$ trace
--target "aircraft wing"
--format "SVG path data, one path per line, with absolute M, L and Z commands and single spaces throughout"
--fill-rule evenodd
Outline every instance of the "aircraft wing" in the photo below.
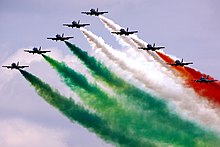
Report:
M 75 37 L 63 37 L 63 39 L 67 40 Z
M 9 69 L 11 68 L 12 69 L 14 67 L 10 66 L 3 66 L 1 67 L 5 67 Z
M 80 27 L 83 27 L 89 25 L 91 24 L 79 24 Z
M 50 52 L 52 51 L 38 51 L 41 53 L 45 53 Z
M 109 12 L 99 12 L 99 14 L 104 14 Z
M 155 51 L 160 49 L 162 48 L 151 48 L 143 47 L 139 47 L 139 49 L 150 51 Z
M 30 66 L 19 66 L 16 68 L 23 68 L 28 67 Z
M 181 63 L 184 65 L 194 64 L 192 63 L 194 62 L 190 62 L 186 63 Z
M 153 47 L 157 50 L 162 49 L 166 47 Z
M 46 38 L 48 39 L 55 40 L 59 40 L 56 38 Z
M 63 26 L 72 27 L 74 26 L 71 24 L 63 24 Z
M 123 34 L 120 32 L 111 32 L 111 33 L 119 35 L 119 34 Z
M 127 32 L 130 34 L 138 33 L 138 31 L 129 31 L 131 32 Z
M 149 48 L 145 47 L 138 47 L 138 49 L 147 50 L 151 50 Z
M 91 15 L 93 13 L 89 12 L 81 12 L 82 14 Z
M 48 52 L 52 52 L 50 51 L 39 51 L 40 54 L 47 53 Z
M 211 83 L 217 81 L 219 80 L 217 80 L 210 80 L 206 82 Z
M 24 52 L 33 53 L 35 51 L 29 50 L 24 50 Z

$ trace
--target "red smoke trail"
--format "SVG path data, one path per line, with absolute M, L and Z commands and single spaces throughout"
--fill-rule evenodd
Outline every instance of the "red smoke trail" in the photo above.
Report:
M 185 81 L 187 85 L 188 86 L 192 87 L 200 96 L 206 97 L 211 101 L 216 103 L 214 104 L 216 104 L 220 105 L 220 84 L 219 82 L 209 83 L 210 84 L 202 83 L 197 83 L 193 81 L 197 79 L 198 79 L 202 76 L 206 77 L 206 74 L 204 74 L 192 68 L 188 67 L 177 67 L 171 66 L 171 68 L 175 69 L 179 74 Z M 160 52 L 156 52 L 165 62 L 170 63 L 174 63 L 175 61 L 167 55 L 164 54 Z M 209 79 L 214 79 L 213 77 L 209 77 Z

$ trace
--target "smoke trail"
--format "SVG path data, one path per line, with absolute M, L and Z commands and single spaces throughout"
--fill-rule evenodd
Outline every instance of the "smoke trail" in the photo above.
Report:
M 162 65 L 164 67 L 166 68 L 162 71 L 171 78 L 174 78 L 173 74 L 174 75 L 175 75 L 176 78 L 178 75 L 175 71 L 176 70 L 173 70 L 159 57 L 155 52 L 149 51 L 144 52 L 147 53 L 145 52 L 149 53 L 154 59 L 154 60 L 158 62 L 160 64 L 158 65 L 157 63 L 157 65 L 160 69 Z M 135 35 L 133 35 L 129 37 L 140 47 L 143 47 L 144 45 L 144 47 L 148 45 L 149 44 L 140 39 Z M 144 53 L 143 51 L 142 53 Z
M 68 42 L 65 42 L 66 44 L 75 55 L 89 68 L 93 75 L 94 76 L 98 79 L 104 82 L 112 88 L 117 92 L 121 94 L 125 94 L 129 96 L 126 98 L 131 98 L 132 100 L 132 104 L 136 103 L 139 107 L 143 107 L 143 109 L 150 109 L 158 111 L 159 110 L 162 116 L 163 115 L 165 114 L 162 112 L 167 112 L 165 104 L 156 98 L 155 98 L 134 86 L 130 84 L 129 84 L 117 76 L 113 73 L 105 66 L 98 61 L 93 57 L 89 56 L 87 52 L 83 51 L 79 48 L 72 44 Z
M 78 73 L 77 73 L 73 70 L 65 65 L 65 63 L 61 63 L 47 56 L 43 55 L 43 56 L 48 63 L 55 69 L 56 69 L 59 74 L 64 81 L 67 86 L 68 86 L 77 93 L 80 97 L 88 106 L 92 108 L 100 115 L 105 119 L 108 121 L 110 121 L 113 126 L 117 126 L 123 130 L 123 131 L 128 133 L 128 134 L 132 134 L 134 133 L 127 130 L 127 132 L 125 128 L 136 128 L 142 126 L 144 126 L 143 121 L 138 124 L 134 120 L 137 120 L 141 118 L 141 116 L 135 116 L 138 114 L 134 111 L 129 110 L 129 108 L 123 109 L 125 106 L 120 105 L 116 102 L 116 98 L 112 98 L 96 86 L 89 83 L 88 82 L 86 78 L 82 75 Z M 132 130 L 137 132 L 140 128 L 138 129 L 134 130 Z M 157 125 L 155 121 L 150 123 L 154 123 Z M 134 119 L 134 117 L 138 117 L 136 118 Z
M 145 83 L 148 81 L 151 81 L 149 74 L 145 74 L 141 72 L 142 67 L 139 67 L 137 63 L 134 61 L 135 62 L 131 62 L 129 58 L 128 58 L 122 53 L 111 48 L 109 45 L 105 44 L 104 40 L 102 38 L 98 37 L 91 32 L 85 29 L 81 29 L 82 32 L 89 42 L 94 49 L 100 49 L 102 53 L 103 53 L 111 60 L 118 65 L 121 69 L 129 71 L 134 77 L 140 81 L 147 79 Z M 149 82 L 149 84 L 145 84 L 146 87 L 152 89 L 156 89 L 158 88 L 154 88 Z M 139 73 L 139 75 L 133 74 L 135 73 Z M 149 73 L 151 72 L 153 71 L 149 71 Z M 146 77 L 144 78 L 142 77 Z M 124 62 L 125 61 L 127 62 Z
M 176 67 L 172 66 L 171 68 L 172 68 L 179 72 L 179 73 L 183 78 L 186 82 L 187 85 L 191 87 L 200 95 L 219 105 L 220 105 L 220 86 L 217 82 L 208 84 L 202 84 L 194 82 L 195 79 L 199 79 L 202 76 L 206 77 L 206 75 L 199 72 L 192 68 L 188 67 Z M 170 63 L 174 63 L 175 61 L 167 55 L 164 54 L 160 52 L 157 52 L 158 55 L 166 62 Z M 211 76 L 210 79 L 213 79 Z
M 150 110 L 156 111 L 157 115 L 160 116 L 158 121 L 164 122 L 164 124 L 167 123 L 176 129 L 181 129 L 185 128 L 180 124 L 184 124 L 174 115 L 169 113 L 169 111 L 166 106 L 165 103 L 161 102 L 158 98 L 153 97 L 145 92 L 132 85 L 129 84 L 114 74 L 105 66 L 95 59 L 95 58 L 88 55 L 87 52 L 83 51 L 79 48 L 72 44 L 68 42 L 65 42 L 66 44 L 75 55 L 87 66 L 95 77 L 103 81 L 114 89 L 114 91 L 118 92 L 118 93 L 127 95 L 126 98 L 128 98 L 130 102 L 130 103 L 135 104 L 143 109 L 143 113 Z
M 74 54 L 89 68 L 93 75 L 94 76 L 98 79 L 102 80 L 116 91 L 119 93 L 123 93 L 126 94 L 128 99 L 131 99 L 131 103 L 137 105 L 143 109 L 148 111 L 150 109 L 156 111 L 157 111 L 157 115 L 163 116 L 163 120 L 158 120 L 168 123 L 174 127 L 181 127 L 175 129 L 185 129 L 182 125 L 181 126 L 182 122 L 172 114 L 171 116 L 168 112 L 169 111 L 163 103 L 157 100 L 157 98 L 151 96 L 145 92 L 130 84 L 129 84 L 117 76 L 109 70 L 106 66 L 102 64 L 93 57 L 89 56 L 87 52 L 81 50 L 81 49 L 74 45 L 68 42 L 65 42 L 66 44 L 72 52 Z M 175 125 L 178 124 L 178 126 Z M 153 107 L 148 107 L 151 106 Z
M 128 53 L 130 53 L 130 54 L 133 58 L 137 60 L 137 59 L 141 60 L 139 59 L 146 59 L 141 61 L 144 61 L 146 60 L 151 62 L 153 61 L 152 58 L 151 59 L 149 55 L 146 55 L 149 53 L 143 54 L 140 53 L 144 51 L 138 50 L 136 50 L 137 46 L 136 45 L 130 38 L 131 37 L 123 36 L 113 35 L 115 36 L 117 41 L 123 46 L 125 46 L 129 47 Z M 115 23 L 111 20 L 103 16 L 99 16 L 99 17 L 101 21 L 105 26 L 108 30 L 112 32 L 119 31 L 122 27 Z M 139 61 L 141 62 L 139 63 L 145 63 L 143 62 Z
M 156 50 L 156 55 L 157 53 L 159 57 L 163 60 L 165 60 L 163 61 L 167 64 L 168 63 L 174 63 L 174 60 L 167 55 L 161 52 L 157 51 Z M 187 80 L 190 76 L 190 74 L 189 73 L 185 71 L 186 70 L 181 67 L 174 67 L 172 68 L 178 71 L 182 71 L 180 72 L 178 72 L 178 76 L 180 76 L 184 79 L 186 79 L 187 77 Z
M 170 100 L 171 104 L 175 105 L 175 109 L 182 116 L 189 119 L 201 124 L 205 126 L 209 126 L 215 130 L 220 131 L 220 128 L 218 124 L 220 124 L 220 119 L 218 113 L 209 103 L 200 100 L 200 99 L 192 90 L 188 88 L 184 88 L 181 84 L 177 84 L 171 80 L 168 79 L 162 75 L 155 71 L 154 75 L 149 75 L 153 68 L 149 67 L 149 72 L 143 73 L 139 70 L 144 67 L 137 67 L 138 64 L 133 65 L 132 63 L 129 63 L 129 59 L 124 59 L 122 54 L 121 55 L 106 44 L 104 42 L 101 38 L 96 36 L 90 32 L 85 29 L 81 29 L 84 35 L 94 49 L 99 49 L 111 60 L 120 67 L 124 71 L 129 71 L 129 76 L 123 76 L 126 78 L 132 75 L 136 79 L 145 85 L 145 87 L 152 89 L 158 94 L 159 94 L 164 98 Z M 162 81 L 158 82 L 158 80 L 160 77 Z M 107 66 L 109 61 L 107 61 L 106 64 Z M 206 121 L 208 120 L 215 120 L 213 121 Z M 126 79 L 129 81 L 131 79 Z M 169 83 L 169 86 L 166 84 Z M 116 73 L 120 74 L 119 72 Z M 156 78 L 155 74 L 157 75 Z M 154 77 L 157 79 L 152 78 Z
M 210 137 L 210 135 L 199 129 L 194 128 L 195 132 L 190 138 L 187 133 L 173 128 L 163 123 L 165 122 L 159 122 L 153 118 L 157 116 L 157 113 L 152 113 L 149 109 L 149 114 L 147 118 L 143 118 L 143 114 L 140 114 L 135 111 L 129 111 L 129 107 L 125 110 L 121 108 L 121 107 L 114 103 L 110 99 L 98 96 L 99 94 L 95 96 L 96 102 L 90 103 L 88 102 L 88 98 L 83 98 L 89 106 L 95 108 L 96 112 L 98 113 L 112 125 L 121 128 L 121 131 L 127 134 L 133 134 L 134 137 L 143 138 L 140 140 L 153 140 L 153 141 L 170 143 L 178 145 L 178 144 L 185 145 L 196 145 L 198 140 L 203 142 L 202 140 Z M 81 79 L 83 77 L 78 77 L 78 75 L 72 74 L 67 67 L 62 64 L 64 63 L 60 63 L 46 56 L 43 57 L 62 75 L 62 77 L 68 86 L 71 87 L 72 84 L 77 85 L 73 80 L 71 83 L 71 78 Z M 192 129 L 192 125 L 186 127 Z M 98 89 L 96 92 L 94 93 L 99 93 Z M 99 100 L 103 98 L 105 100 Z M 89 93 L 92 94 L 92 92 Z
M 179 77 L 181 73 L 181 77 L 186 78 L 188 75 L 187 85 L 189 85 L 200 95 L 206 97 L 213 102 L 217 103 L 219 106 L 220 102 L 220 84 L 214 83 L 208 85 L 206 84 L 198 85 L 198 83 L 192 82 L 192 80 L 200 78 L 201 76 L 205 76 L 207 75 L 203 74 L 196 70 L 189 67 L 185 67 L 184 70 L 180 68 L 177 67 L 176 69 L 178 69 L 179 73 L 172 70 L 174 68 L 170 68 L 163 60 L 160 59 L 166 57 L 167 60 L 168 56 L 160 52 L 156 52 L 157 54 L 153 53 L 155 52 L 147 52 L 158 62 L 164 67 L 168 70 L 164 72 L 164 73 L 173 79 L 178 76 Z M 118 25 L 114 23 L 114 22 L 102 16 L 100 18 L 107 27 L 112 28 L 117 28 L 112 26 L 117 26 L 118 28 Z M 146 46 L 147 44 L 147 43 L 140 39 L 135 35 L 130 35 L 130 38 L 139 46 Z M 170 70 L 173 73 L 169 73 Z M 133 45 L 134 44 L 130 44 L 132 47 Z M 213 79 L 211 76 L 210 79 Z M 175 77 L 174 76 L 171 75 L 175 75 Z M 129 41 L 128 43 L 129 45 Z M 159 58 L 160 56 L 161 58 Z
M 173 74 L 176 75 L 175 71 L 170 69 L 164 62 L 164 61 L 159 58 L 155 53 L 150 51 L 146 51 L 138 50 L 138 47 L 147 46 L 147 43 L 137 37 L 136 35 L 132 34 L 133 35 L 128 35 L 130 36 L 129 38 L 127 37 L 115 35 L 120 44 L 124 45 L 125 44 L 131 47 L 129 50 L 130 54 L 134 55 L 138 55 L 134 59 L 141 58 L 143 59 L 141 62 L 138 62 L 144 66 L 146 66 L 145 62 L 147 61 L 150 62 L 154 62 L 154 67 L 155 67 L 161 72 L 165 73 L 167 77 L 174 78 Z M 115 31 L 115 29 L 119 29 L 117 31 L 121 28 L 118 24 L 115 23 L 111 20 L 103 16 L 101 16 L 99 17 L 102 22 L 103 22 L 107 29 L 108 29 L 111 31 Z M 165 67 L 166 68 L 161 68 L 161 65 Z M 152 56 L 154 60 L 151 59 Z M 180 82 L 179 79 L 178 81 Z M 155 62 L 156 61 L 158 62 Z
M 109 31 L 114 32 L 119 31 L 122 27 L 116 24 L 112 21 L 103 16 L 99 16 L 99 17 L 101 21 L 102 22 L 103 22 L 106 27 Z M 132 47 L 136 46 L 129 37 L 124 36 L 120 36 L 120 37 L 117 35 L 115 35 L 116 38 L 122 46 L 132 46 Z M 112 25 L 113 24 L 115 25 Z
M 191 79 L 189 75 L 189 79 L 187 82 L 190 86 L 194 88 L 194 89 L 199 95 L 207 97 L 213 101 L 218 103 L 219 105 L 220 103 L 220 84 L 214 83 L 207 85 L 208 84 L 203 85 L 199 85 L 196 83 L 192 82 L 192 78 Z M 156 55 L 154 52 L 147 52 L 158 62 L 164 67 L 168 70 L 163 72 L 168 76 L 172 78 L 179 76 L 179 74 L 173 70 L 172 69 L 174 68 L 170 68 L 159 56 L 161 57 L 161 55 L 158 56 L 157 54 L 161 53 L 159 52 L 158 51 Z M 108 19 L 103 16 L 100 16 L 101 21 L 102 21 L 109 30 L 113 30 L 118 29 L 121 27 L 112 21 Z M 188 67 L 185 68 L 186 71 L 181 70 L 181 68 L 177 68 L 183 73 L 185 73 L 184 77 L 187 75 L 186 72 L 187 71 L 192 75 L 190 76 L 198 79 L 199 78 L 202 76 L 204 76 L 204 74 L 200 73 L 200 72 Z M 146 46 L 147 44 L 147 43 L 140 39 L 135 35 L 130 35 L 130 38 L 139 46 Z M 125 42 L 129 44 L 130 46 L 135 47 L 135 45 L 127 41 L 129 39 L 125 38 L 122 38 Z M 173 73 L 169 73 L 170 70 Z M 173 75 L 174 73 L 175 77 L 171 75 Z
M 20 69 L 21 74 L 25 77 L 26 81 L 27 79 L 35 89 L 39 96 L 40 96 L 51 105 L 58 109 L 58 110 L 66 116 L 69 120 L 78 122 L 81 125 L 85 127 L 90 131 L 95 133 L 100 137 L 106 141 L 114 144 L 114 145 L 135 146 L 137 145 L 135 144 L 141 145 L 140 143 L 132 138 L 130 138 L 127 136 L 122 135 L 120 132 L 109 127 L 108 122 L 105 121 L 99 117 L 95 114 L 90 112 L 74 102 L 72 98 L 67 98 L 63 96 L 56 90 L 52 89 L 49 85 L 45 83 L 35 76 L 25 71 L 21 70 Z
M 56 70 L 67 86 L 69 86 L 72 90 L 77 92 L 80 96 L 82 98 L 90 105 L 92 105 L 94 109 L 102 112 L 104 111 L 100 109 L 103 107 L 102 104 L 105 104 L 105 109 L 110 109 L 107 111 L 113 111 L 111 107 L 110 106 L 118 105 L 116 99 L 114 99 L 110 98 L 110 96 L 99 88 L 99 87 L 88 82 L 86 78 L 81 74 L 76 72 L 70 68 L 63 62 L 59 62 L 49 57 L 50 56 L 43 55 L 44 59 Z M 117 107 L 122 107 L 120 106 L 119 106 Z
M 208 97 L 208 99 L 218 105 L 219 108 L 220 105 L 220 83 L 218 82 L 211 83 L 207 84 L 202 84 L 194 82 L 194 80 L 196 80 L 202 77 L 202 76 L 206 77 L 207 75 L 200 72 L 194 69 L 189 67 L 185 67 L 184 69 L 188 72 L 190 73 L 190 74 L 193 78 L 188 81 L 188 85 L 189 84 L 194 88 L 196 92 L 203 96 Z M 214 78 L 210 76 L 209 79 L 214 79 Z
M 153 62 L 153 58 L 151 58 L 148 54 L 148 53 L 143 54 L 140 52 L 144 52 L 141 50 L 136 51 L 138 50 L 136 50 L 137 46 L 136 45 L 130 38 L 126 36 L 122 36 L 114 35 L 115 36 L 117 41 L 123 46 L 129 47 L 129 49 L 127 51 L 127 55 L 128 55 L 132 58 L 139 62 L 140 63 L 144 66 L 148 66 L 145 63 L 146 59 L 148 62 Z M 116 24 L 111 20 L 106 18 L 107 17 L 101 16 L 99 16 L 99 17 L 101 21 L 105 26 L 108 30 L 112 32 L 119 31 L 122 27 Z

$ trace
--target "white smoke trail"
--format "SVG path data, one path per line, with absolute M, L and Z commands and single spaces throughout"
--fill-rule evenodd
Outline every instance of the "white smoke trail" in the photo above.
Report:
M 113 61 L 113 63 L 117 64 L 121 69 L 126 70 L 130 72 L 132 72 L 132 74 L 134 77 L 136 79 L 140 81 L 144 80 L 143 79 L 139 77 L 143 76 L 144 73 L 143 72 L 141 69 L 142 69 L 137 62 L 132 60 L 132 63 L 130 59 L 126 57 L 126 55 L 116 50 L 112 49 L 112 47 L 106 44 L 105 44 L 104 40 L 100 37 L 95 36 L 92 32 L 88 31 L 85 29 L 81 29 L 81 30 L 86 38 L 87 38 L 91 45 L 94 49 L 100 49 L 101 53 L 103 53 L 109 59 Z M 151 85 L 153 84 L 149 84 L 145 86 L 148 88 L 152 89 L 156 88 Z M 147 75 L 144 76 L 152 75 L 153 77 L 154 73 L 151 71 L 153 70 L 149 70 Z M 150 65 L 145 68 L 147 68 L 152 65 L 148 64 Z M 141 75 L 137 75 L 140 73 L 142 73 Z M 148 79 L 150 79 L 150 77 L 145 78 Z M 138 74 L 133 74 L 133 72 L 136 73 Z M 134 67 L 136 68 L 133 68 Z M 147 81 L 146 82 L 147 84 Z
M 132 58 L 136 59 L 145 58 L 144 60 L 145 62 L 147 58 L 147 61 L 151 61 L 152 62 L 153 60 L 154 59 L 149 56 L 145 56 L 147 55 L 140 53 L 144 51 L 140 50 L 138 51 L 140 52 L 137 52 L 135 51 L 137 46 L 136 45 L 130 38 L 126 36 L 122 36 L 114 35 L 121 46 L 129 47 L 129 50 L 127 51 Z M 114 32 L 119 31 L 122 27 L 116 24 L 112 21 L 108 19 L 103 16 L 99 16 L 100 19 L 104 24 L 109 31 Z M 111 25 L 113 23 L 116 25 Z
M 101 54 L 104 54 L 106 57 L 104 58 L 99 58 L 108 66 L 113 66 L 108 64 L 111 63 L 106 58 L 110 59 L 112 62 L 116 64 L 115 68 L 122 68 L 120 69 L 112 69 L 120 75 L 126 75 L 122 77 L 128 81 L 133 81 L 133 78 L 137 80 L 138 82 L 143 84 L 146 88 L 150 88 L 153 92 L 154 91 L 162 97 L 168 100 L 169 103 L 174 111 L 176 110 L 182 117 L 189 119 L 205 126 L 209 126 L 213 130 L 220 132 L 220 128 L 219 126 L 220 122 L 219 109 L 210 106 L 209 102 L 204 100 L 197 95 L 192 89 L 186 88 L 179 84 L 177 84 L 172 80 L 166 77 L 153 66 L 152 67 L 150 63 L 147 67 L 148 72 L 144 72 L 138 63 L 133 60 L 129 58 L 124 54 L 111 48 L 109 45 L 105 44 L 104 40 L 100 37 L 98 37 L 91 32 L 85 29 L 81 29 L 82 32 L 87 39 L 91 45 L 95 50 L 99 49 Z M 98 56 L 100 55 L 95 54 Z
M 172 71 L 175 75 L 179 75 L 173 70 L 171 69 L 173 68 L 169 68 L 171 67 L 167 65 L 155 52 L 147 51 L 153 58 L 168 70 Z M 138 38 L 137 35 L 131 35 L 130 38 L 138 45 L 136 46 L 142 47 L 143 46 L 145 47 L 149 44 L 144 41 Z
M 154 62 L 155 66 L 160 70 L 162 69 L 162 73 L 163 71 L 168 77 L 177 79 L 175 78 L 178 76 L 179 76 L 177 72 L 171 68 L 156 54 L 154 52 L 148 51 L 139 50 L 138 47 L 147 46 L 147 43 L 137 37 L 137 36 L 133 34 L 128 36 L 131 36 L 129 37 L 114 35 L 115 36 L 117 41 L 123 46 L 128 46 L 130 47 L 128 53 L 133 56 L 136 55 L 135 58 L 140 58 L 144 59 L 140 62 L 138 62 L 142 64 L 147 61 L 146 60 L 149 62 Z M 105 18 L 107 17 L 101 16 L 100 15 L 100 19 L 108 30 L 112 32 L 113 31 L 119 31 L 121 27 L 122 26 L 120 26 L 112 21 L 112 20 Z M 179 78 L 178 77 L 177 81 L 182 83 L 181 79 Z M 166 68 L 162 68 L 161 65 L 164 67 Z

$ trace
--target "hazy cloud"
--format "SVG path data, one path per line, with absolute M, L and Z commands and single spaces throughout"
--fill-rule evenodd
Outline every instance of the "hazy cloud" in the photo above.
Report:
M 66 132 L 60 129 L 56 128 L 50 128 L 42 126 L 36 123 L 30 122 L 24 120 L 18 119 L 1 119 L 0 122 L 1 131 L 0 132 L 0 142 L 1 146 L 8 147 L 39 147 L 39 146 L 43 147 L 47 147 L 51 146 L 56 147 L 67 147 L 66 139 L 69 134 Z

